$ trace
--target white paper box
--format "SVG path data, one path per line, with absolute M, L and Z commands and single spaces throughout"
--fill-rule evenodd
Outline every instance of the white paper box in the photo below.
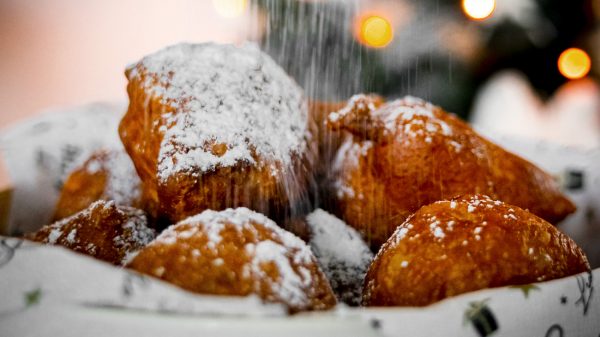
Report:
M 195 295 L 163 282 L 54 246 L 41 246 L 14 238 L 0 237 L 0 336 L 312 336 L 488 336 L 600 336 L 600 269 L 579 275 L 525 287 L 509 287 L 479 291 L 452 298 L 425 308 L 351 308 L 340 306 L 331 312 L 301 314 L 289 317 L 279 305 L 264 305 L 256 298 L 235 298 Z M 116 128 L 125 106 L 117 104 L 98 104 L 47 115 L 2 132 L 0 136 L 0 149 L 14 185 L 15 195 L 11 209 L 10 228 L 15 232 L 31 231 L 47 223 L 53 210 L 61 183 L 70 169 L 97 148 L 119 146 Z M 587 176 L 585 190 L 569 194 L 580 207 L 596 209 L 600 187 L 598 152 L 585 152 L 528 141 L 516 141 L 497 136 L 495 140 L 557 175 L 576 164 Z M 568 219 L 565 230 L 586 246 L 589 252 L 600 245 L 600 231 L 591 234 L 580 213 Z

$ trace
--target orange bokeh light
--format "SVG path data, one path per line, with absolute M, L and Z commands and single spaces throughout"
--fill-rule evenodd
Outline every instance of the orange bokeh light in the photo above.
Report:
M 496 7 L 496 0 L 462 0 L 462 8 L 465 14 L 470 18 L 474 20 L 484 20 L 492 15 Z
M 367 46 L 375 48 L 382 48 L 387 46 L 393 39 L 394 35 L 394 31 L 390 20 L 381 15 L 366 15 L 358 18 L 357 37 L 361 43 Z
M 564 76 L 569 79 L 579 79 L 585 77 L 589 72 L 591 68 L 591 60 L 588 54 L 584 51 L 580 49 L 576 48 L 570 48 L 562 52 L 558 60 L 558 66 L 560 73 Z

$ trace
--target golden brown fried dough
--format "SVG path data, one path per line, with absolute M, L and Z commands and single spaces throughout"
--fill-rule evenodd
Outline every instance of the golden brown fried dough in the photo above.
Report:
M 159 278 L 193 292 L 205 294 L 244 296 L 255 294 L 267 302 L 283 303 L 293 312 L 308 310 L 319 310 L 331 308 L 336 302 L 330 286 L 310 250 L 300 239 L 280 228 L 271 220 L 246 208 L 236 208 L 219 212 L 208 210 L 168 228 L 134 258 L 128 267 L 143 273 Z
M 307 106 L 301 90 L 269 57 L 252 46 L 239 47 L 210 44 L 182 44 L 169 47 L 146 57 L 126 71 L 130 104 L 119 128 L 121 138 L 137 169 L 144 184 L 144 198 L 152 215 L 176 222 L 207 209 L 221 210 L 230 207 L 245 206 L 269 215 L 279 221 L 307 202 L 308 193 L 307 182 L 311 176 L 315 152 Z
M 54 221 L 68 217 L 86 208 L 96 201 L 101 200 L 113 200 L 119 205 L 143 209 L 141 195 L 141 182 L 129 157 L 123 150 L 100 150 L 93 153 L 89 159 L 80 167 L 75 169 L 66 180 L 61 192 L 54 216 Z
M 318 188 L 319 194 L 319 204 L 326 208 L 330 209 L 335 206 L 335 199 L 331 196 L 326 183 L 327 177 L 331 170 L 332 164 L 337 152 L 343 141 L 348 135 L 342 130 L 333 130 L 327 126 L 327 120 L 330 113 L 338 111 L 346 106 L 347 102 L 332 102 L 316 101 L 314 100 L 309 102 L 309 109 L 310 115 L 316 126 L 315 138 L 318 144 L 318 160 L 315 169 L 315 173 L 316 179 L 319 184 Z M 381 98 L 374 95 L 369 96 L 378 104 L 383 102 Z
M 333 102 L 311 101 L 309 103 L 309 109 L 310 115 L 316 126 L 316 132 L 318 145 L 319 155 L 318 171 L 325 173 L 329 165 L 341 143 L 343 138 L 341 132 L 338 130 L 332 130 L 327 127 L 327 119 L 330 113 L 338 111 L 345 107 L 347 103 L 345 102 Z
M 378 107 L 379 102 L 363 95 L 352 97 L 347 107 L 336 113 L 330 114 L 328 121 L 333 129 L 342 128 L 351 134 L 341 146 L 334 164 L 332 179 L 333 192 L 337 198 L 340 217 L 357 229 L 376 247 L 385 242 L 397 225 L 422 206 L 438 201 L 469 193 L 482 193 L 528 210 L 552 223 L 558 222 L 575 210 L 575 206 L 560 192 L 551 176 L 527 161 L 506 151 L 478 135 L 469 125 L 438 107 L 418 99 L 410 97 L 386 103 Z
M 93 203 L 86 209 L 72 216 L 42 228 L 38 231 L 25 237 L 38 242 L 63 246 L 70 249 L 116 265 L 124 264 L 155 237 L 155 231 L 147 227 L 147 220 L 143 211 L 129 207 L 119 206 L 113 201 L 105 201 L 101 200 Z
M 380 250 L 366 276 L 363 297 L 364 304 L 370 306 L 424 306 L 442 299 L 467 292 L 486 288 L 513 285 L 520 285 L 560 278 L 589 270 L 589 264 L 583 252 L 570 238 L 542 219 L 524 210 L 481 195 L 463 196 L 450 201 L 440 201 L 423 207 L 405 221 Z

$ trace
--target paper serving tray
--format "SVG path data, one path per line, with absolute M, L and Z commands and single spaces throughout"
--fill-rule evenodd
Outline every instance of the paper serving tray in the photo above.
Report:
M 55 246 L 44 246 L 0 235 L 0 336 L 206 336 L 397 336 L 401 335 L 466 336 L 600 336 L 600 269 L 558 280 L 518 287 L 508 287 L 479 291 L 452 298 L 425 308 L 350 308 L 342 305 L 332 311 L 286 316 L 284 308 L 277 305 L 263 305 L 257 297 L 241 298 L 196 295 L 160 281 Z M 0 229 L 4 235 L 16 235 L 34 230 L 48 223 L 63 181 L 70 169 L 98 148 L 120 146 L 116 129 L 126 105 L 99 103 L 50 113 L 0 132 L 0 186 Z M 600 150 L 582 150 L 535 141 L 488 134 L 497 143 L 539 165 L 562 179 L 577 178 L 575 182 L 564 181 L 568 195 L 577 203 L 579 210 L 560 227 L 584 248 L 594 268 L 600 265 Z
M 13 238 L 0 237 L 0 288 L 3 292 L 0 308 L 0 336 L 185 336 L 189 335 L 248 336 L 467 336 L 596 336 L 600 333 L 600 269 L 563 279 L 523 286 L 491 289 L 470 293 L 443 301 L 425 308 L 352 308 L 341 306 L 330 312 L 317 312 L 286 317 L 284 308 L 278 305 L 264 305 L 257 297 L 240 298 L 196 295 L 155 279 L 87 257 L 57 246 L 43 246 Z

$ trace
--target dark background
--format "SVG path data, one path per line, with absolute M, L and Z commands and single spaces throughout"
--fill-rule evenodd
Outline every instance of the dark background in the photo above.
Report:
M 504 15 L 497 9 L 490 19 L 479 21 L 470 20 L 462 11 L 461 1 L 451 0 L 337 1 L 255 0 L 254 4 L 268 12 L 269 31 L 261 41 L 264 48 L 304 85 L 310 96 L 325 100 L 343 99 L 359 91 L 377 92 L 390 98 L 410 94 L 430 100 L 467 119 L 477 91 L 492 75 L 504 69 L 514 69 L 524 74 L 538 94 L 544 99 L 551 97 L 556 90 L 568 80 L 558 72 L 557 61 L 561 52 L 570 47 L 580 47 L 596 58 L 598 53 L 598 39 L 594 37 L 598 29 L 599 0 L 531 0 L 532 11 L 518 11 L 519 6 L 525 6 L 526 0 L 509 0 L 518 15 Z M 370 48 L 357 43 L 348 26 L 357 14 L 379 5 L 391 9 L 385 14 L 393 18 L 395 8 L 408 4 L 412 9 L 408 17 L 402 19 L 402 28 L 395 27 L 395 38 L 387 47 L 380 49 Z M 470 39 L 467 57 L 448 49 L 443 43 L 453 43 L 443 36 L 448 27 L 463 27 L 468 33 L 456 32 L 459 38 Z M 590 78 L 597 79 L 598 69 L 594 64 Z M 534 18 L 529 20 L 519 17 L 523 13 Z

